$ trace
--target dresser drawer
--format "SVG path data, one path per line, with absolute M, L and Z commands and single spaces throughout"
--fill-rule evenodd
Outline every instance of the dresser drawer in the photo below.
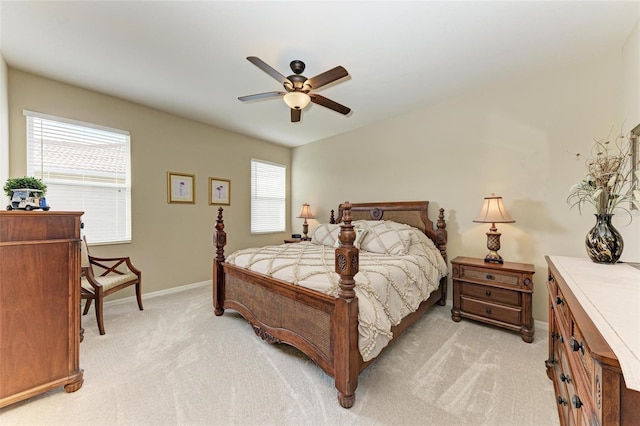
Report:
M 522 275 L 521 273 L 472 266 L 464 265 L 460 265 L 459 276 L 460 279 L 491 285 L 501 285 L 518 289 L 524 288 L 524 284 L 521 279 Z
M 521 325 L 521 307 L 512 307 L 496 304 L 462 296 L 461 299 L 461 310 L 463 312 L 506 323 L 514 325 Z
M 461 294 L 464 296 L 468 296 L 490 302 L 494 302 L 511 305 L 518 307 L 521 303 L 521 292 L 495 287 L 489 287 L 481 285 L 468 283 L 463 283 L 461 286 Z

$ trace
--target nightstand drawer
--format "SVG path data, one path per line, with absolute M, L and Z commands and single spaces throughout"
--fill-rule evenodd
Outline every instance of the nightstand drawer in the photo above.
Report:
M 521 293 L 512 290 L 494 287 L 489 287 L 481 285 L 468 283 L 463 283 L 461 287 L 461 294 L 464 296 L 468 296 L 491 302 L 496 302 L 509 305 L 520 306 L 521 302 Z
M 461 311 L 467 313 L 502 322 L 515 325 L 521 325 L 521 307 L 510 307 L 491 303 L 469 298 L 462 296 L 461 299 Z
M 519 281 L 522 274 L 506 271 L 502 271 L 495 269 L 475 267 L 463 265 L 460 265 L 459 277 L 460 279 L 469 280 L 492 285 L 503 285 L 510 286 L 514 288 L 521 288 L 523 284 Z

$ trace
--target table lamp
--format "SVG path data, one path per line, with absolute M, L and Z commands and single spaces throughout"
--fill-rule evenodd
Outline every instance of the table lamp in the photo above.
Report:
M 490 197 L 485 197 L 481 211 L 473 221 L 479 223 L 491 223 L 492 225 L 487 235 L 487 247 L 490 251 L 485 258 L 485 262 L 503 264 L 503 260 L 498 253 L 500 246 L 500 239 L 501 233 L 497 232 L 496 223 L 514 223 L 515 221 L 506 210 L 503 203 L 502 198 L 492 193 Z
M 304 218 L 303 229 L 303 235 L 304 233 L 303 241 L 305 241 L 309 240 L 308 235 L 307 237 L 308 231 L 308 226 L 307 219 L 312 219 L 314 218 L 311 212 L 309 204 L 305 203 L 304 203 L 300 212 L 298 216 L 296 217 L 300 218 Z

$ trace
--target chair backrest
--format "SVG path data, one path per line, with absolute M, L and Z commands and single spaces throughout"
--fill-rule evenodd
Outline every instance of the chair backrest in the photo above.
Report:
M 89 256 L 88 248 L 86 240 L 86 237 L 83 237 L 81 241 L 81 267 L 83 270 L 90 267 L 90 263 Z

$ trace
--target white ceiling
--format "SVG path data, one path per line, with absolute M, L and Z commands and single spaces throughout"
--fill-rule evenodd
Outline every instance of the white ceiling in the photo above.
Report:
M 149 106 L 226 129 L 288 146 L 302 145 L 398 115 L 460 93 L 475 86 L 533 69 L 579 61 L 606 49 L 621 47 L 640 14 L 640 1 L 498 1 L 418 1 L 348 2 L 198 1 L 0 1 L 0 49 L 9 66 Z M 308 65 L 304 75 L 311 77 L 341 64 L 351 75 L 317 92 L 353 109 L 347 117 L 313 103 L 304 110 L 300 123 L 291 123 L 288 107 L 279 98 L 243 103 L 236 97 L 282 89 L 278 82 L 245 59 L 256 55 L 284 75 L 290 75 L 289 61 L 299 58 Z

